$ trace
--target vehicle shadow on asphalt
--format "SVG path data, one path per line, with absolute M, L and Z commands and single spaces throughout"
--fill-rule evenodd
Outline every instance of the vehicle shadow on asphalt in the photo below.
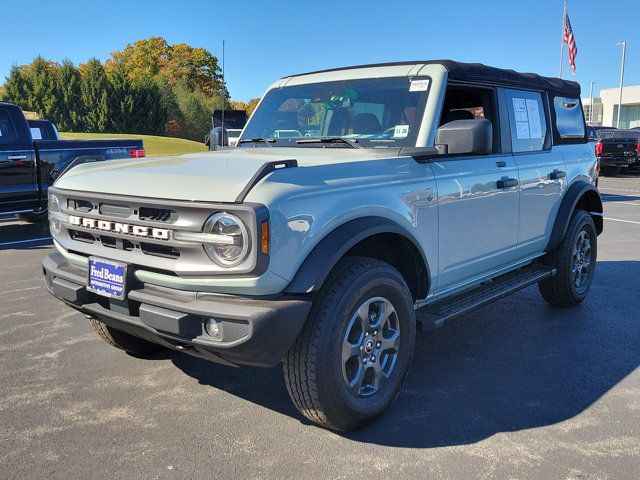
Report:
M 630 195 L 607 194 L 601 194 L 602 200 L 604 202 L 630 202 L 640 200 L 640 196 Z
M 541 427 L 568 420 L 584 411 L 640 365 L 640 319 L 634 301 L 611 301 L 612 298 L 636 298 L 639 292 L 640 262 L 606 262 L 598 262 L 596 283 L 588 299 L 581 306 L 570 309 L 556 309 L 548 306 L 533 287 L 451 323 L 436 331 L 419 333 L 412 367 L 403 391 L 393 406 L 379 420 L 359 431 L 342 435 L 354 441 L 399 447 L 420 448 L 448 446 L 475 443 L 498 433 Z M 175 353 L 171 358 L 175 365 L 202 384 L 209 385 L 305 422 L 289 400 L 281 369 L 229 368 Z

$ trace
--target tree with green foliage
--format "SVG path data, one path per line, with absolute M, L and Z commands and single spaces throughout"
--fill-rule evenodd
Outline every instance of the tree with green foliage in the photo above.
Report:
M 35 111 L 42 117 L 51 119 L 55 119 L 57 104 L 57 99 L 54 79 L 58 66 L 53 62 L 45 60 L 42 56 L 37 56 L 32 63 L 25 68 L 25 74 L 28 86 L 27 91 L 28 98 L 27 99 L 30 109 Z
M 135 102 L 134 111 L 137 113 L 134 118 L 136 122 L 132 127 L 132 132 L 137 133 L 142 133 L 154 135 L 164 135 L 166 125 L 169 119 L 165 106 L 163 102 L 162 93 L 160 89 L 153 79 L 149 78 L 143 78 L 134 84 L 135 92 Z
M 136 41 L 132 44 L 127 44 L 124 50 L 120 51 L 115 51 L 111 53 L 113 60 L 107 60 L 107 69 L 111 70 L 115 65 L 120 64 L 125 67 L 130 78 L 134 82 L 146 78 L 154 77 L 159 74 L 161 70 L 166 64 L 169 54 L 170 47 L 165 39 L 161 37 L 149 37 L 151 38 Z
M 4 85 L 5 93 L 3 99 L 19 106 L 24 109 L 30 109 L 30 105 L 28 103 L 28 94 L 27 92 L 28 88 L 27 81 L 23 73 L 23 69 L 14 64 L 11 68 L 9 75 L 6 77 L 6 81 Z
M 109 85 L 105 70 L 100 61 L 96 58 L 92 58 L 85 64 L 81 65 L 80 69 L 81 73 L 81 95 L 85 110 L 84 119 L 86 128 L 92 132 L 102 132 L 106 131 L 109 121 L 109 107 L 108 103 Z
M 84 105 L 82 100 L 81 81 L 81 76 L 79 71 L 70 60 L 65 59 L 57 70 L 55 77 L 55 85 L 57 100 L 57 105 L 55 118 L 58 128 L 62 131 L 76 132 L 84 130 Z
M 178 132 L 181 137 L 197 141 L 202 141 L 211 128 L 211 117 L 213 110 L 222 108 L 224 100 L 220 97 L 211 99 L 198 90 L 194 91 L 189 88 L 186 81 L 180 81 L 174 86 L 174 90 L 181 115 L 178 120 L 179 127 Z
M 109 121 L 109 129 L 118 133 L 122 133 L 133 132 L 133 126 L 135 122 L 136 94 L 123 64 L 118 62 L 109 72 L 108 77 L 111 88 L 111 93 L 109 97 L 109 110 L 110 114 Z
M 172 87 L 179 82 L 185 82 L 188 88 L 192 91 L 198 90 L 207 97 L 226 96 L 228 99 L 228 93 L 222 79 L 221 71 L 216 57 L 210 52 L 204 48 L 193 47 L 185 43 L 170 45 L 163 37 L 151 37 L 127 45 L 124 50 L 112 52 L 112 59 L 106 63 L 109 70 L 119 63 L 124 65 L 132 81 L 162 75 Z

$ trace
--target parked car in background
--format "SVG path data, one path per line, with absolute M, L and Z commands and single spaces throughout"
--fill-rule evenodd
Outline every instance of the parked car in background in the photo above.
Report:
M 47 190 L 60 175 L 76 165 L 89 162 L 145 156 L 143 141 L 126 139 L 88 140 L 58 140 L 56 127 L 48 121 L 38 120 L 27 121 L 21 109 L 16 105 L 0 102 L 0 216 L 17 215 L 28 221 L 41 221 L 47 219 Z
M 616 128 L 614 127 L 600 126 L 588 126 L 587 129 L 588 138 L 590 142 L 595 142 L 597 134 L 597 132 L 601 131 L 616 130 Z
M 215 110 L 212 116 L 212 129 L 205 139 L 205 143 L 210 150 L 213 150 L 215 145 L 235 147 L 239 137 L 248 120 L 247 112 L 243 110 Z M 211 138 L 217 138 L 218 140 L 214 141 L 212 146 Z
M 28 119 L 27 122 L 29 126 L 33 140 L 60 140 L 59 132 L 56 127 L 51 121 L 44 119 Z
M 636 130 L 599 130 L 596 132 L 595 153 L 599 162 L 601 174 L 607 176 L 619 174 L 625 169 L 632 167 L 640 166 L 640 131 Z

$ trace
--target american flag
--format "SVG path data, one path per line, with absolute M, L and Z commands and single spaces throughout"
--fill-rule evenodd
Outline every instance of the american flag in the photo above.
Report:
M 576 70 L 575 61 L 578 51 L 574 36 L 572 30 L 571 25 L 565 3 L 564 18 L 564 26 L 562 40 L 563 44 L 567 44 L 568 46 L 569 61 L 572 72 L 575 77 Z

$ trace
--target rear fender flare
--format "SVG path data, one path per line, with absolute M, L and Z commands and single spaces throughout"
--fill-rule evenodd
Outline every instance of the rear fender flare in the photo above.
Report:
M 603 208 L 600 194 L 596 188 L 591 184 L 581 180 L 576 182 L 569 187 L 562 200 L 557 214 L 552 232 L 547 246 L 546 251 L 550 251 L 556 248 L 562 241 L 567 231 L 572 215 L 579 203 L 586 203 L 588 206 L 587 212 L 593 217 L 598 235 L 603 231 Z M 589 202 L 585 202 L 588 198 Z

